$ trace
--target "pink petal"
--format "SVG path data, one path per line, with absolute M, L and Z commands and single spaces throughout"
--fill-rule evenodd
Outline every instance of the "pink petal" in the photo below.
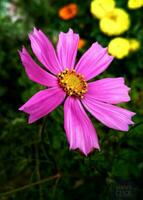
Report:
M 24 111 L 24 112 L 29 114 L 30 115 L 29 119 L 29 123 L 32 123 L 43 117 L 48 114 L 52 111 L 58 106 L 61 104 L 64 99 L 66 95 L 64 91 L 60 88 L 56 87 L 52 87 L 54 88 L 47 89 L 40 91 L 31 97 L 23 106 L 19 108 L 20 111 Z
M 68 29 L 70 30 L 66 33 L 61 32 L 59 35 L 59 40 L 57 46 L 57 51 L 58 57 L 60 64 L 63 68 L 63 69 L 67 68 L 72 69 L 74 68 L 75 61 L 77 53 L 78 44 L 79 40 L 79 35 L 74 33 L 72 29 Z
M 89 83 L 88 86 L 88 90 L 86 94 L 85 95 L 87 98 L 89 94 L 93 100 L 96 100 L 108 103 L 115 104 L 119 103 L 124 102 L 130 101 L 130 98 L 128 94 L 129 89 L 124 83 L 124 78 L 103 78 L 105 79 L 98 80 L 94 82 Z
M 131 124 L 134 124 L 132 120 L 131 122 L 131 117 L 136 114 L 132 112 L 122 108 L 116 106 L 101 102 L 97 101 L 92 98 L 92 96 L 88 96 L 83 99 L 82 102 L 89 112 L 96 118 L 104 124 L 109 127 L 114 129 L 124 131 L 128 131 L 129 127 L 127 127 Z
M 84 75 L 86 80 L 92 79 L 94 77 L 98 75 L 104 71 L 109 65 L 112 62 L 113 58 L 113 57 L 108 55 L 107 50 L 107 48 L 104 48 L 96 42 L 86 51 L 77 64 L 75 68 L 75 70 L 79 73 L 83 74 Z
M 27 51 L 25 47 L 24 46 L 21 52 L 19 52 L 23 66 L 24 66 L 27 74 L 30 80 L 31 80 L 42 85 L 47 86 L 56 86 L 57 84 L 57 78 L 54 76 L 50 74 L 37 65 L 33 59 L 32 58 Z
M 33 51 L 39 60 L 48 70 L 54 74 L 56 74 L 62 70 L 59 63 L 54 49 L 52 44 L 48 38 L 41 30 L 37 30 L 35 27 L 33 31 L 29 36 L 31 42 L 31 46 Z
M 66 132 L 67 138 L 70 145 L 70 149 L 79 149 L 86 155 L 91 152 L 94 148 L 99 149 L 98 139 L 96 133 L 96 132 L 89 118 L 85 112 L 79 100 L 73 97 L 68 97 L 64 105 L 64 125 Z

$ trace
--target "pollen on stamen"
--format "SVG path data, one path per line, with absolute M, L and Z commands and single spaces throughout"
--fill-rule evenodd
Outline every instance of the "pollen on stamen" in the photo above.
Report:
M 66 69 L 59 73 L 58 76 L 58 80 L 59 84 L 67 94 L 67 95 L 71 96 L 75 96 L 81 98 L 83 98 L 83 96 L 87 91 L 87 82 L 85 80 L 83 75 L 79 73 L 75 73 L 77 72 L 74 70 L 69 70 L 67 67 Z

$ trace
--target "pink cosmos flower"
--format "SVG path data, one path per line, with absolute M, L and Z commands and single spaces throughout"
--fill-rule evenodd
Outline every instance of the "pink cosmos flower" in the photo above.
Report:
M 127 102 L 131 99 L 128 94 L 129 88 L 124 83 L 124 78 L 106 78 L 91 82 L 87 82 L 104 71 L 109 65 L 114 58 L 107 53 L 107 48 L 104 48 L 96 42 L 89 48 L 76 64 L 75 63 L 79 39 L 79 35 L 75 33 L 71 29 L 66 33 L 60 32 L 56 52 L 50 41 L 42 31 L 35 28 L 29 36 L 31 43 L 32 50 L 38 59 L 43 65 L 43 67 L 41 67 L 37 64 L 35 62 L 24 47 L 20 53 L 21 59 L 29 79 L 46 87 L 47 88 L 38 92 L 19 109 L 29 114 L 29 123 L 32 123 L 45 116 L 51 112 L 65 100 L 64 105 L 64 126 L 69 144 L 71 149 L 79 149 L 86 155 L 94 149 L 99 149 L 98 139 L 94 128 L 91 121 L 85 111 L 86 108 L 94 117 L 105 125 L 111 128 L 122 131 L 128 131 L 128 126 L 133 123 L 131 118 L 135 113 L 129 111 L 123 108 L 118 107 L 114 105 L 123 102 Z

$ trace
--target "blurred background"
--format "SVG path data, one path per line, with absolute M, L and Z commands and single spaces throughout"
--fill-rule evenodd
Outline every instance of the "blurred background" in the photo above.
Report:
M 124 0 L 97 0 L 91 1 L 75 0 L 71 1 L 65 0 L 60 1 L 56 0 L 0 0 L 0 200 L 32 200 L 59 199 L 74 200 L 78 199 L 89 200 L 97 199 L 101 200 L 116 199 L 141 199 L 143 184 L 143 46 L 143 0 Z M 69 26 L 80 35 L 78 58 L 86 51 L 93 42 L 97 41 L 103 45 L 108 47 L 109 53 L 116 56 L 110 67 L 102 74 L 97 78 L 110 77 L 125 77 L 126 83 L 131 89 L 130 95 L 132 99 L 129 103 L 120 105 L 137 113 L 134 118 L 135 124 L 128 132 L 120 132 L 107 128 L 91 117 L 93 123 L 96 128 L 100 140 L 101 152 L 94 151 L 87 157 L 83 156 L 79 151 L 69 151 L 68 145 L 63 127 L 63 113 L 62 106 L 58 108 L 47 117 L 31 125 L 27 123 L 27 115 L 18 111 L 18 108 L 34 94 L 41 89 L 41 86 L 29 80 L 22 66 L 18 53 L 23 44 L 32 54 L 28 34 L 32 31 L 33 27 L 37 27 L 47 34 L 55 46 L 60 31 L 68 32 Z

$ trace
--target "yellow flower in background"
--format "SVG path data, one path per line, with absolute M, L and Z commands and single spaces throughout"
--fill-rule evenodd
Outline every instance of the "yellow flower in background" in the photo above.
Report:
M 135 39 L 129 39 L 130 49 L 130 51 L 137 51 L 140 47 L 140 41 L 139 41 Z
M 115 6 L 115 0 L 94 0 L 91 2 L 91 6 L 90 9 L 92 14 L 99 19 L 103 18 L 107 12 L 109 12 L 113 10 Z
M 130 23 L 130 18 L 128 14 L 125 10 L 118 8 L 116 8 L 111 11 L 113 12 L 110 12 L 106 13 L 106 14 L 100 21 L 100 27 L 101 31 L 109 36 L 118 35 L 122 34 L 123 33 L 129 29 Z
M 137 9 L 143 6 L 143 0 L 128 0 L 128 8 L 133 9 Z
M 121 37 L 117 37 L 117 38 L 112 39 L 109 44 L 108 47 L 108 52 L 115 57 L 119 59 L 121 59 L 125 57 L 129 54 L 130 49 L 130 45 L 129 40 Z

